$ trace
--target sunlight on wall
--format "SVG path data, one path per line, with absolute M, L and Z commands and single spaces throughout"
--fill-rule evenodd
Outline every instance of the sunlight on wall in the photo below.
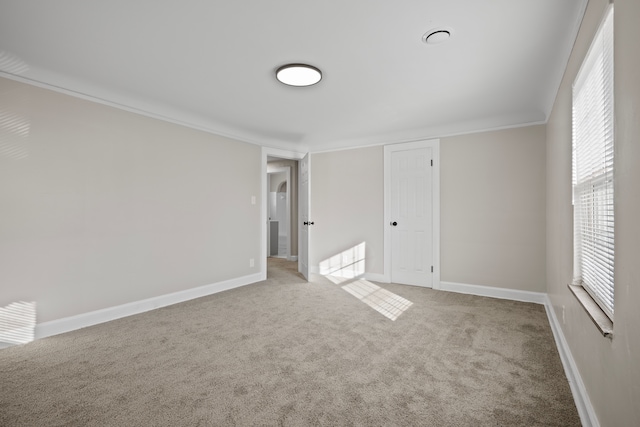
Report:
M 320 274 L 324 276 L 329 276 L 349 278 L 359 277 L 365 273 L 365 250 L 366 246 L 365 241 L 325 260 L 320 263 Z
M 17 75 L 22 74 L 28 71 L 29 67 L 22 59 L 11 53 L 6 51 L 0 51 L 0 71 L 8 73 Z
M 27 143 L 30 129 L 30 122 L 25 118 L 4 109 L 0 108 L 0 156 L 7 157 L 13 159 L 20 159 L 28 157 L 29 152 Z
M 14 302 L 5 307 L 0 308 L 0 342 L 14 344 L 22 344 L 34 341 L 36 320 L 36 302 Z
M 389 319 L 394 321 L 414 303 L 362 278 L 365 272 L 365 254 L 366 244 L 363 242 L 327 259 L 320 263 L 320 274 L 335 284 L 342 285 L 342 289 L 359 299 L 364 303 Z

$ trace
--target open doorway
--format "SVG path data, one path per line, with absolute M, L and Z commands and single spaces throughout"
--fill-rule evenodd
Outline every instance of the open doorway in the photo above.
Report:
M 268 216 L 267 239 L 267 256 L 287 259 L 292 260 L 293 253 L 292 224 L 291 219 L 296 210 L 293 207 L 291 190 L 293 186 L 291 169 L 296 165 L 280 166 L 278 165 L 284 161 L 277 159 L 267 165 L 267 212 Z
M 269 264 L 268 260 L 278 260 L 282 262 L 297 264 L 299 259 L 298 253 L 299 233 L 298 198 L 299 158 L 303 158 L 301 154 L 272 149 L 264 147 L 263 152 L 263 195 L 265 203 L 263 205 L 263 246 L 262 271 L 266 279 Z

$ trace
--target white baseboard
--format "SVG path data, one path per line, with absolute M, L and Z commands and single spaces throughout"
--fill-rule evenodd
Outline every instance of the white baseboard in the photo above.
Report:
M 441 282 L 441 290 L 483 296 L 542 304 L 545 306 L 546 311 L 556 344 L 574 400 L 583 427 L 600 427 L 600 425 L 572 355 L 569 347 L 550 301 L 548 294 L 526 291 L 456 283 L 450 282 Z
M 388 279 L 385 275 L 376 273 L 372 273 L 364 272 L 366 273 L 355 276 L 340 276 L 345 277 L 353 279 L 363 279 L 376 282 L 389 283 Z M 310 274 L 314 275 L 323 276 L 320 272 L 319 266 L 310 266 Z
M 71 331 L 109 321 L 182 302 L 228 290 L 261 281 L 260 273 L 254 274 L 199 287 L 125 304 L 42 323 L 37 325 L 35 331 L 35 339 L 51 336 Z
M 43 323 L 36 325 L 35 334 L 36 339 L 47 337 L 71 331 L 178 303 L 243 286 L 263 280 L 260 273 L 251 275 L 147 299 L 78 315 Z M 446 291 L 527 302 L 543 304 L 545 308 L 558 350 L 574 399 L 583 427 L 599 427 L 600 425 L 564 335 L 547 294 L 534 292 L 448 282 L 441 282 L 441 290 Z M 365 273 L 365 279 L 378 282 L 387 282 L 385 275 L 370 273 Z M 0 349 L 13 345 L 8 343 L 0 343 Z
M 298 261 L 298 256 L 296 255 L 292 255 L 294 256 L 290 256 L 288 257 L 288 261 Z
M 573 396 L 580 418 L 583 427 L 599 427 L 600 425 L 587 393 L 586 389 L 572 355 L 571 351 L 565 338 L 563 332 L 548 295 L 545 295 L 545 306 L 547 314 L 555 340 L 556 344 Z
M 389 283 L 389 279 L 383 274 L 371 273 L 365 273 L 364 276 L 365 279 L 371 281 L 382 283 Z
M 439 290 L 467 294 L 519 301 L 541 304 L 545 304 L 546 298 L 546 293 L 526 291 L 511 289 L 492 287 L 480 285 L 474 285 L 441 281 Z

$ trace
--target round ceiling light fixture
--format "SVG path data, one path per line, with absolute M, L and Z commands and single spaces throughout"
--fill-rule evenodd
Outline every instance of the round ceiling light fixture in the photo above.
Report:
M 452 34 L 452 30 L 447 28 L 437 28 L 439 29 L 434 29 L 427 32 L 423 35 L 422 39 L 424 43 L 431 44 L 439 44 L 444 42 L 450 38 Z
M 317 68 L 307 64 L 296 63 L 294 64 L 287 64 L 280 67 L 276 70 L 276 78 L 282 83 L 291 86 L 302 87 L 314 85 L 322 79 L 322 72 Z

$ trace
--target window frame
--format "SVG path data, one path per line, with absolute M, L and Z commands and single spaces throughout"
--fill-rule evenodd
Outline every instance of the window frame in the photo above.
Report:
M 612 333 L 614 310 L 614 257 L 615 253 L 614 194 L 614 83 L 613 4 L 610 4 L 606 11 L 572 86 L 572 203 L 574 207 L 574 279 L 570 288 L 606 337 Z

